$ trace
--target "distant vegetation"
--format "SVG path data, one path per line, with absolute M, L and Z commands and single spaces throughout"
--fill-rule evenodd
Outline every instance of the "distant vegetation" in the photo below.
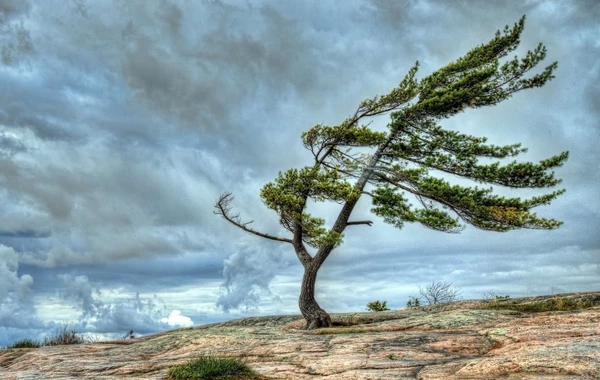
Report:
M 495 296 L 491 303 L 485 309 L 502 310 L 511 310 L 528 313 L 555 311 L 572 311 L 590 308 L 597 305 L 595 303 L 589 300 L 581 299 L 576 299 L 556 296 L 548 299 L 536 301 L 535 302 L 518 304 L 517 301 L 511 302 L 499 302 L 508 300 L 508 296 Z
M 416 308 L 425 305 L 436 305 L 459 301 L 460 299 L 461 290 L 453 287 L 452 283 L 435 281 L 423 288 L 419 287 L 420 297 L 410 296 L 405 307 L 410 308 Z
M 7 349 L 16 348 L 38 348 L 44 346 L 71 345 L 75 344 L 92 343 L 94 340 L 84 336 L 68 326 L 66 323 L 63 327 L 56 331 L 56 333 L 50 336 L 46 337 L 41 341 L 30 339 L 22 339 L 5 348 Z
M 29 339 L 24 339 L 17 341 L 6 348 L 38 348 L 42 346 L 39 342 Z
M 386 311 L 390 310 L 387 306 L 387 301 L 383 301 L 381 302 L 377 300 L 367 304 L 367 311 L 376 312 Z
M 407 302 L 406 307 L 409 308 L 415 308 L 420 306 L 420 300 L 418 297 L 410 296 L 408 301 Z
M 63 328 L 58 330 L 57 333 L 52 336 L 44 338 L 44 340 L 42 343 L 43 346 L 70 345 L 75 344 L 83 344 L 89 341 L 84 336 L 68 326 L 69 325 L 64 325 Z

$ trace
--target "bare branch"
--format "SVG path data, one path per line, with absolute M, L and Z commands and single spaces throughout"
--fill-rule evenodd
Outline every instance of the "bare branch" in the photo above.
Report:
M 292 243 L 292 240 L 290 239 L 279 237 L 274 236 L 257 231 L 247 227 L 247 226 L 254 221 L 242 222 L 238 214 L 231 215 L 231 210 L 232 208 L 231 203 L 234 198 L 231 193 L 224 193 L 218 199 L 214 206 L 216 210 L 214 213 L 222 216 L 226 220 L 241 229 L 245 231 L 261 237 L 266 238 L 272 240 L 283 242 Z
M 446 303 L 452 302 L 460 300 L 461 291 L 452 287 L 452 284 L 444 281 L 445 282 L 433 282 L 424 288 L 419 287 L 419 291 L 421 295 L 427 303 L 429 305 L 441 304 Z

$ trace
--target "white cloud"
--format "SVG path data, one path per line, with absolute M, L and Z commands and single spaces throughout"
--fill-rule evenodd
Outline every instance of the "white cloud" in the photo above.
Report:
M 63 285 L 60 296 L 82 312 L 78 319 L 78 326 L 83 332 L 106 333 L 132 330 L 139 334 L 146 334 L 161 331 L 169 327 L 160 319 L 166 313 L 166 306 L 163 301 L 156 296 L 146 297 L 137 293 L 133 296 L 119 294 L 119 292 L 102 291 L 92 285 L 86 276 L 59 275 Z
M 36 307 L 33 300 L 33 295 L 32 288 L 34 280 L 32 276 L 28 274 L 19 275 L 19 256 L 12 247 L 6 247 L 0 243 L 0 346 L 6 345 L 18 339 L 29 338 L 37 336 L 44 328 L 44 324 L 38 317 Z
M 189 317 L 182 315 L 180 310 L 172 310 L 168 317 L 160 319 L 162 320 L 160 321 L 174 327 L 190 327 L 194 325 L 193 321 Z
M 223 293 L 218 297 L 217 305 L 227 313 L 234 310 L 248 311 L 255 310 L 262 300 L 268 299 L 274 302 L 279 302 L 279 297 L 270 291 L 270 283 L 279 272 L 287 265 L 284 258 L 292 252 L 289 246 L 284 246 L 273 244 L 267 247 L 257 247 L 250 243 L 255 237 L 247 237 L 236 244 L 234 253 L 224 260 L 224 268 L 223 273 L 225 280 L 222 285 Z

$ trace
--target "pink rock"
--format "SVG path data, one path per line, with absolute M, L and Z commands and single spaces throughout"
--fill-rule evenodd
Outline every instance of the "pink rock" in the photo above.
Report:
M 591 379 L 600 377 L 600 306 L 574 311 L 560 311 L 529 313 L 507 310 L 483 309 L 492 305 L 518 305 L 546 302 L 551 296 L 497 301 L 464 301 L 438 308 L 411 309 L 376 313 L 362 313 L 333 315 L 333 322 L 340 326 L 313 331 L 301 330 L 302 321 L 292 316 L 249 318 L 219 324 L 176 330 L 135 339 L 88 344 L 46 347 L 35 349 L 0 349 L 0 379 L 77 379 L 86 377 L 98 379 L 164 379 L 169 367 L 183 363 L 201 354 L 241 358 L 264 377 L 278 379 L 314 379 L 315 375 L 328 379 L 488 379 L 504 378 L 525 379 Z M 554 301 L 583 300 L 600 305 L 600 293 L 578 293 L 555 297 Z

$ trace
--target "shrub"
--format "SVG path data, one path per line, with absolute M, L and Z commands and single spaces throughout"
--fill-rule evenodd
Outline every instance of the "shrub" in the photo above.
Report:
M 7 347 L 8 348 L 37 348 L 41 347 L 40 343 L 36 341 L 29 339 L 23 339 L 18 341 Z
M 510 295 L 506 295 L 502 296 L 498 295 L 492 290 L 485 292 L 483 294 L 484 299 L 487 300 L 497 301 L 502 300 L 506 300 L 510 298 Z
M 408 301 L 406 305 L 407 308 L 415 308 L 420 306 L 420 300 L 418 297 L 410 296 Z
M 240 378 L 259 378 L 257 374 L 238 358 L 222 358 L 207 356 L 201 356 L 186 363 L 172 367 L 168 370 L 168 375 L 170 379 L 217 379 Z
M 381 301 L 377 300 L 367 304 L 367 311 L 376 312 L 386 311 L 390 310 L 387 306 L 387 301 L 379 302 Z
M 428 305 L 440 304 L 452 302 L 456 301 L 460 299 L 460 290 L 453 288 L 451 283 L 447 282 L 433 282 L 424 288 L 419 287 L 419 291 L 422 297 Z
M 45 346 L 65 345 L 74 344 L 82 344 L 87 342 L 84 336 L 78 333 L 73 329 L 69 328 L 69 327 L 66 323 L 61 330 L 60 328 L 54 336 L 44 338 L 42 345 Z

